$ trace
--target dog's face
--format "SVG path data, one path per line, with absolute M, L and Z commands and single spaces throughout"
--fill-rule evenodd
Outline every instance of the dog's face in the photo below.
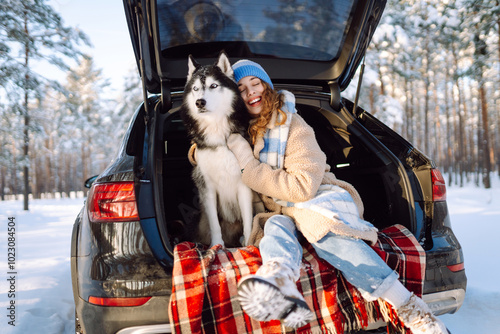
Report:
M 184 101 L 189 111 L 194 118 L 203 117 L 207 117 L 228 116 L 233 112 L 232 103 L 238 93 L 237 86 L 233 80 L 233 71 L 226 55 L 222 52 L 216 64 L 204 66 L 200 65 L 190 56 L 188 62 L 188 73 L 184 96 Z

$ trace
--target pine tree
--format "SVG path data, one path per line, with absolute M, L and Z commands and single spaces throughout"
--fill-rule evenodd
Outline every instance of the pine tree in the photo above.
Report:
M 23 123 L 22 156 L 23 156 L 24 210 L 29 208 L 28 201 L 30 190 L 30 173 L 29 164 L 30 142 L 30 134 L 32 113 L 36 112 L 33 101 L 42 95 L 42 82 L 48 81 L 33 70 L 35 62 L 44 61 L 63 69 L 68 67 L 67 59 L 75 59 L 80 53 L 77 46 L 81 43 L 88 43 L 86 36 L 80 31 L 65 26 L 61 18 L 45 0 L 3 0 L 0 6 L 0 30 L 0 55 L 2 63 L 1 67 L 3 79 L 9 82 L 11 88 L 16 91 L 21 98 L 13 103 L 19 106 L 20 113 Z M 58 83 L 48 80 L 54 88 L 58 88 Z
M 93 148 L 97 146 L 99 138 L 106 138 L 106 136 L 98 136 L 105 131 L 104 124 L 105 115 L 109 113 L 109 109 L 104 106 L 100 94 L 109 84 L 102 76 L 102 70 L 96 69 L 92 57 L 85 56 L 80 59 L 78 66 L 74 68 L 68 73 L 67 80 L 65 87 L 69 94 L 65 104 L 69 109 L 75 119 L 76 129 L 79 139 L 80 162 L 81 170 L 79 172 L 82 181 L 91 176 L 94 172 L 92 165 Z
M 491 149 L 491 142 L 489 126 L 489 110 L 486 86 L 488 79 L 487 73 L 490 65 L 493 52 L 489 51 L 489 46 L 487 40 L 492 31 L 497 30 L 496 35 L 498 35 L 498 27 L 496 27 L 498 15 L 498 2 L 489 0 L 478 2 L 477 1 L 465 0 L 466 10 L 466 23 L 470 28 L 469 37 L 474 50 L 473 57 L 473 62 L 471 66 L 471 73 L 472 79 L 476 81 L 478 86 L 479 114 L 477 127 L 478 131 L 478 159 L 479 167 L 478 174 L 480 173 L 482 178 L 482 182 L 485 188 L 491 188 L 490 174 L 492 170 L 491 157 L 494 153 Z

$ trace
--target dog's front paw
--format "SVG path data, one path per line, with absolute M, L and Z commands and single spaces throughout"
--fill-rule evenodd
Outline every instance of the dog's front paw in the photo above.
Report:
M 248 239 L 250 238 L 245 238 L 245 236 L 241 236 L 239 240 L 239 241 L 243 248 L 244 247 L 245 247 L 249 245 L 250 244 Z
M 220 244 L 221 245 L 224 247 L 225 247 L 224 241 L 221 239 L 212 239 L 210 247 L 213 247 Z

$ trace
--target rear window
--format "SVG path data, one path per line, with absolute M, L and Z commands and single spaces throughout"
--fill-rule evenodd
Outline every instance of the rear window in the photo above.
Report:
M 163 57 L 171 58 L 177 54 L 176 49 L 189 49 L 198 50 L 212 43 L 219 46 L 222 42 L 230 47 L 245 48 L 247 53 L 261 56 L 322 61 L 328 61 L 338 58 L 356 0 L 327 0 L 301 1 L 285 0 L 223 1 L 157 0 L 160 39 Z

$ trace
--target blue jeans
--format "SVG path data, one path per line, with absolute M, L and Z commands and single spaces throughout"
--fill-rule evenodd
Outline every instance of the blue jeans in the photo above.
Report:
M 358 289 L 366 300 L 372 301 L 380 297 L 398 278 L 398 274 L 391 269 L 380 257 L 375 251 L 362 240 L 350 237 L 338 235 L 330 232 L 325 237 L 312 245 L 319 256 L 341 272 L 347 281 Z M 264 228 L 264 235 L 259 246 L 263 263 L 272 259 L 290 267 L 298 277 L 302 258 L 302 247 L 298 241 L 296 226 L 290 217 L 282 215 L 276 215 L 268 219 Z

